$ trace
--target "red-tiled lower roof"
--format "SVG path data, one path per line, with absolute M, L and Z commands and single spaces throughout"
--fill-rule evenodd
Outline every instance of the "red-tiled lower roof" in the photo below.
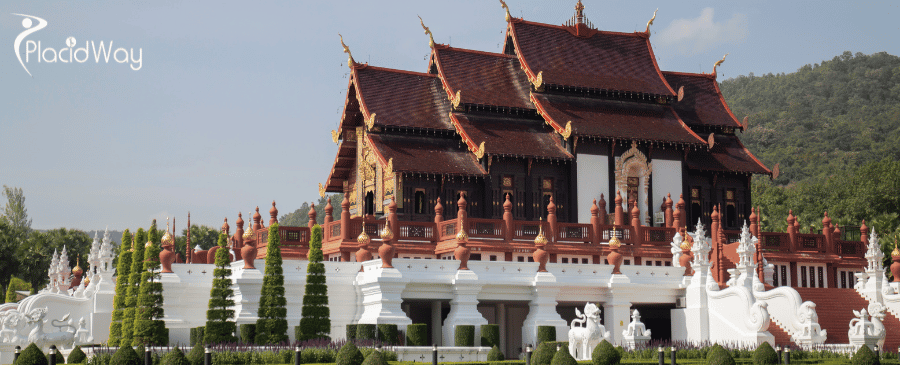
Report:
M 771 171 L 763 164 L 742 144 L 737 136 L 731 135 L 720 135 L 716 134 L 714 138 L 715 142 L 712 149 L 708 150 L 704 148 L 697 150 L 690 151 L 687 157 L 686 163 L 688 168 L 699 170 L 741 172 L 759 174 L 771 174 Z M 704 136 L 708 138 L 708 134 Z
M 492 116 L 470 115 L 458 113 L 453 113 L 452 118 L 459 127 L 458 130 L 473 142 L 476 146 L 483 142 L 485 143 L 485 153 L 489 155 L 504 155 L 508 156 L 559 159 L 571 159 L 572 157 L 563 147 L 552 131 L 544 127 L 542 121 Z
M 485 171 L 470 152 L 466 149 L 464 144 L 456 139 L 440 138 L 421 136 L 380 134 L 367 134 L 369 141 L 379 155 L 386 161 L 393 159 L 393 170 L 397 172 L 406 172 L 453 175 L 484 175 Z
M 580 97 L 533 93 L 532 100 L 546 119 L 555 125 L 558 131 L 571 121 L 573 134 L 577 135 L 607 138 L 683 143 L 692 144 L 706 144 L 683 123 L 669 106 L 655 104 L 593 99 Z
M 662 72 L 674 90 L 684 86 L 684 98 L 672 106 L 687 125 L 702 125 L 741 128 L 741 124 L 735 117 L 725 102 L 713 75 L 680 73 L 676 72 Z
M 674 96 L 674 92 L 665 81 L 657 65 L 646 33 L 624 33 L 600 31 L 591 32 L 591 36 L 576 36 L 571 31 L 571 27 L 550 25 L 525 21 L 515 21 L 510 23 L 509 28 L 520 59 L 530 76 L 535 77 L 540 71 L 544 83 L 589 88 L 637 92 L 654 95 Z
M 374 125 L 405 127 L 442 130 L 453 130 L 448 115 L 451 109 L 449 102 L 443 92 L 439 78 L 435 75 L 369 66 L 354 68 L 358 91 L 364 112 L 364 117 L 369 118 L 375 113 Z
M 534 109 L 529 100 L 530 84 L 516 57 L 498 53 L 491 53 L 447 47 L 435 47 L 434 54 L 439 73 L 451 98 L 459 91 L 461 104 L 477 104 L 528 109 Z

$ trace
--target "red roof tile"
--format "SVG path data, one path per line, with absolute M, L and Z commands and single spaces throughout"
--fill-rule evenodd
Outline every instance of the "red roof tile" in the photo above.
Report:
M 592 36 L 582 37 L 574 35 L 571 27 L 550 25 L 519 20 L 509 23 L 509 30 L 522 65 L 531 80 L 541 72 L 543 83 L 579 87 L 636 92 L 654 95 L 675 96 L 674 92 L 665 81 L 657 65 L 648 37 L 646 33 L 624 33 L 601 31 L 592 31 Z
M 449 102 L 442 92 L 439 78 L 435 75 L 367 66 L 354 68 L 357 90 L 364 114 L 364 118 L 368 119 L 375 113 L 374 125 L 419 128 L 441 130 L 453 130 L 448 115 L 451 109 Z
M 605 138 L 671 142 L 693 144 L 704 144 L 706 143 L 683 123 L 669 106 L 649 103 L 639 103 L 537 93 L 532 93 L 532 100 L 544 117 L 559 132 L 571 121 L 573 134 Z
M 737 120 L 724 100 L 714 76 L 702 74 L 693 74 L 673 72 L 662 72 L 674 90 L 684 86 L 684 97 L 681 101 L 674 103 L 673 107 L 678 115 L 689 125 L 723 126 L 727 127 L 742 128 L 741 123 Z
M 767 168 L 742 144 L 737 136 L 731 135 L 722 135 L 716 134 L 714 138 L 715 142 L 711 150 L 703 149 L 690 151 L 686 160 L 687 167 L 693 169 L 699 170 L 741 172 L 759 174 L 771 174 L 771 171 Z
M 436 65 L 449 98 L 453 98 L 459 90 L 461 104 L 478 104 L 527 109 L 535 109 L 529 100 L 530 84 L 516 57 L 498 53 L 491 53 L 447 47 L 436 46 L 433 52 L 435 56 Z
M 485 142 L 485 154 L 490 155 L 504 155 L 508 156 L 559 159 L 571 159 L 572 157 L 563 147 L 553 132 L 543 127 L 543 121 L 494 116 L 468 115 L 455 112 L 452 117 L 464 139 L 468 139 L 475 145 Z
M 454 139 L 407 135 L 367 134 L 370 143 L 381 158 L 385 161 L 393 159 L 393 170 L 399 172 L 412 172 L 436 174 L 463 175 L 482 175 L 486 173 L 460 140 Z

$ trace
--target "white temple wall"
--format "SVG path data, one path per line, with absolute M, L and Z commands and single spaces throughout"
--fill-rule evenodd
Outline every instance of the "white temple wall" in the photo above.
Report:
M 590 211 L 593 199 L 600 200 L 600 194 L 608 195 L 610 180 L 608 162 L 608 156 L 603 155 L 587 154 L 580 153 L 576 155 L 577 167 L 577 196 L 579 201 L 578 208 L 578 223 L 590 223 Z M 613 198 L 606 197 L 607 203 L 607 210 L 613 203 Z
M 670 193 L 674 203 L 677 203 L 679 196 L 682 192 L 682 162 L 679 160 L 669 160 L 656 158 L 652 160 L 653 170 L 651 177 L 653 183 L 652 194 L 653 201 L 649 203 L 654 212 L 658 212 L 663 199 Z M 680 222 L 683 224 L 689 224 L 686 222 Z

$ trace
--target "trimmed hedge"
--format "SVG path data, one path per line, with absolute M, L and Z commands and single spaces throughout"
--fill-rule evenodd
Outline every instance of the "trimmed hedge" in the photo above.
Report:
M 335 365 L 361 365 L 365 360 L 365 359 L 361 351 L 354 345 L 352 341 L 348 341 L 345 345 L 341 347 L 336 356 Z
M 82 351 L 80 346 L 76 346 L 70 353 L 67 359 L 67 363 L 72 364 L 77 364 L 86 362 L 87 358 L 85 353 Z
M 350 324 L 346 325 L 346 340 L 349 341 L 355 340 L 357 337 L 357 325 L 355 324 Z
M 551 365 L 577 365 L 577 361 L 571 356 L 567 347 L 561 347 L 554 355 L 551 361 Z
M 246 343 L 254 343 L 256 335 L 256 324 L 242 324 L 239 326 L 240 338 L 241 342 Z
M 455 327 L 454 340 L 454 346 L 472 347 L 475 345 L 474 340 L 474 325 L 458 325 Z
M 283 270 L 282 266 L 283 262 L 281 255 L 278 223 L 272 223 L 269 227 L 263 282 L 259 302 L 255 341 L 257 345 L 277 344 L 288 340 L 288 326 L 286 318 L 287 314 Z
M 322 248 L 323 230 L 320 225 L 316 224 L 310 228 L 310 241 L 308 253 L 308 265 L 304 296 L 302 300 L 301 319 L 299 324 L 300 330 L 296 339 L 300 341 L 315 339 L 329 339 L 331 325 L 330 318 L 330 310 L 328 304 L 327 286 Z M 395 335 L 392 343 L 397 341 Z
M 506 360 L 504 355 L 499 349 L 497 345 L 494 345 L 491 349 L 487 356 L 487 360 L 493 362 L 498 361 L 502 361 Z
M 604 339 L 596 346 L 592 352 L 591 357 L 593 365 L 618 365 L 621 361 L 621 353 L 606 340 Z
M 384 343 L 389 345 L 393 345 L 397 344 L 398 340 L 398 328 L 396 324 L 378 324 L 377 329 L 378 333 L 377 338 Z
M 880 361 L 877 355 L 867 346 L 863 344 L 856 352 L 853 356 L 851 360 L 851 365 L 880 365 Z
M 176 346 L 175 348 L 164 356 L 161 361 L 161 365 L 191 365 L 190 361 L 187 358 L 183 352 L 180 348 Z
M 362 365 L 388 365 L 387 362 L 382 355 L 381 352 L 376 350 L 369 353 L 366 357 Z
M 204 365 L 204 358 L 205 350 L 203 344 L 197 344 L 193 346 L 193 347 L 189 353 L 188 352 L 187 358 L 191 365 Z
M 47 365 L 48 363 L 47 357 L 45 355 L 34 343 L 32 343 L 21 352 L 19 358 L 15 361 L 15 365 Z
M 537 326 L 537 343 L 540 344 L 544 342 L 551 342 L 556 341 L 556 330 L 555 326 Z
M 204 344 L 205 332 L 205 327 L 201 326 L 202 327 L 190 328 L 190 342 L 191 346 L 196 346 Z
M 735 365 L 735 362 L 730 352 L 719 345 L 715 343 L 710 349 L 706 357 L 708 365 Z
M 752 356 L 752 360 L 754 365 L 776 365 L 780 363 L 780 360 L 778 354 L 771 346 L 768 342 L 762 342 L 757 348 L 754 352 Z
M 427 346 L 427 324 L 412 324 L 407 326 L 406 335 L 406 346 Z
M 557 351 L 556 349 L 557 345 L 567 348 L 568 347 L 566 342 L 545 341 L 539 344 L 533 353 L 532 358 L 532 365 L 550 365 Z
M 129 346 L 125 346 L 119 348 L 113 355 L 110 361 L 109 365 L 142 365 L 143 362 L 140 356 Z
M 361 340 L 374 340 L 376 333 L 376 324 L 357 324 L 357 330 L 356 339 Z
M 235 305 L 234 298 L 234 290 L 232 289 L 230 252 L 227 248 L 228 238 L 223 231 L 218 238 L 218 249 L 215 254 L 215 268 L 213 272 L 213 283 L 210 294 L 206 316 L 204 343 L 213 344 L 235 342 L 236 323 L 231 319 L 235 316 L 234 310 L 230 309 Z
M 494 347 L 500 345 L 500 330 L 498 324 L 488 324 L 486 325 L 481 325 L 480 339 L 480 346 L 485 347 Z

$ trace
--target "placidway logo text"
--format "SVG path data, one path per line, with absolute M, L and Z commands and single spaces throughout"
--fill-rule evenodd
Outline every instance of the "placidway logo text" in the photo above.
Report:
M 36 58 L 36 63 L 83 63 L 92 59 L 96 63 L 109 63 L 110 59 L 117 63 L 129 63 L 131 69 L 136 71 L 142 68 L 142 48 L 136 49 L 114 48 L 114 40 L 97 42 L 92 40 L 84 41 L 83 46 L 76 48 L 78 44 L 76 39 L 70 36 L 65 41 L 65 47 L 59 49 L 43 46 L 40 40 L 25 40 L 25 51 L 21 52 L 21 45 L 23 40 L 30 35 L 46 27 L 48 23 L 43 19 L 33 16 L 15 13 L 11 15 L 23 16 L 22 24 L 25 30 L 16 37 L 14 45 L 16 55 L 20 63 L 29 75 L 31 74 L 26 65 Z

